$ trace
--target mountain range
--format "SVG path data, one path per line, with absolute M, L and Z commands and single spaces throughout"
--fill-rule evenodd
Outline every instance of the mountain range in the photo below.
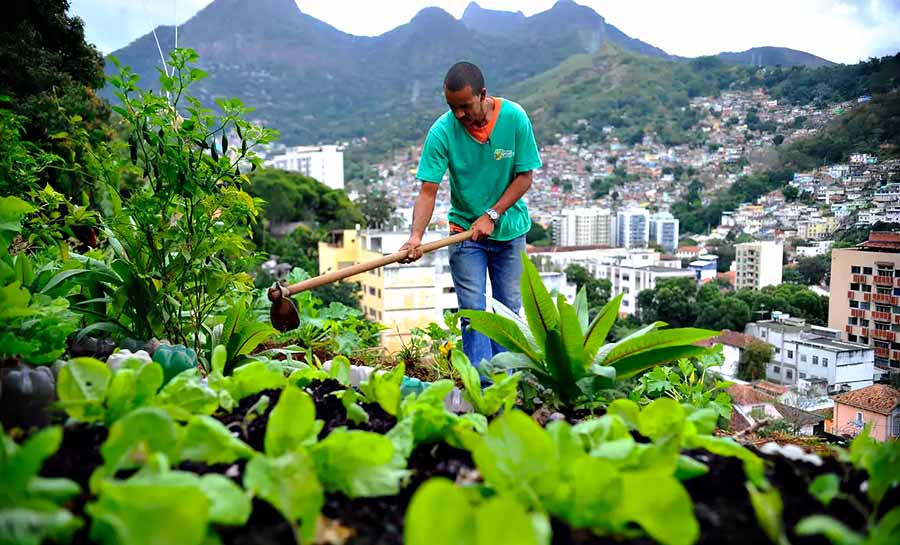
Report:
M 554 93 L 538 83 L 552 80 L 580 93 L 605 92 L 614 82 L 607 66 L 629 64 L 676 75 L 693 66 L 694 60 L 673 56 L 659 48 L 625 34 L 592 9 L 569 0 L 559 0 L 551 9 L 533 15 L 484 9 L 472 1 L 459 20 L 439 8 L 424 8 L 408 23 L 376 37 L 351 36 L 301 11 L 293 0 L 215 0 L 178 28 L 178 46 L 194 48 L 200 55 L 200 66 L 211 75 L 191 91 L 206 103 L 219 96 L 233 96 L 256 108 L 255 118 L 279 130 L 286 144 L 313 143 L 360 136 L 383 137 L 386 147 L 423 135 L 434 115 L 445 108 L 441 88 L 442 76 L 452 63 L 465 58 L 483 67 L 489 90 L 525 103 L 543 101 L 539 106 L 550 115 L 558 105 L 552 102 Z M 157 68 L 161 66 L 156 38 L 164 51 L 175 43 L 175 27 L 163 26 L 112 54 L 123 64 L 131 66 L 147 86 L 156 87 Z M 721 65 L 826 67 L 834 63 L 807 53 L 776 47 L 763 47 L 737 53 L 720 53 L 716 57 Z M 577 108 L 565 116 L 566 120 L 586 115 Z M 621 69 L 618 74 L 630 78 L 635 70 Z M 591 87 L 590 80 L 607 87 Z

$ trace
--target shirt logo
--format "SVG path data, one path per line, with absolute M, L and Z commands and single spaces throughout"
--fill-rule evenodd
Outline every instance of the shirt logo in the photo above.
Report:
M 506 158 L 513 158 L 514 154 L 513 150 L 495 149 L 494 152 L 494 157 L 496 161 L 499 161 Z

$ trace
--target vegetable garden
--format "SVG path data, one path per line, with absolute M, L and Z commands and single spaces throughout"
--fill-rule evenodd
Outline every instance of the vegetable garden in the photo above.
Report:
M 253 285 L 251 231 L 264 204 L 244 191 L 261 160 L 254 150 L 276 138 L 274 131 L 246 122 L 247 108 L 234 99 L 217 99 L 215 112 L 189 93 L 191 84 L 205 77 L 191 50 L 175 50 L 158 94 L 139 87 L 137 77 L 125 66 L 112 78 L 121 138 L 90 151 L 91 165 L 72 165 L 21 140 L 21 120 L 0 108 L 4 156 L 0 162 L 0 244 L 9 250 L 0 257 L 0 408 L 4 433 L 0 450 L 0 543 L 180 544 L 543 544 L 662 543 L 666 545 L 778 543 L 892 544 L 900 533 L 900 449 L 897 442 L 878 443 L 864 431 L 848 445 L 816 455 L 791 446 L 756 448 L 726 431 L 732 409 L 723 384 L 706 374 L 722 355 L 694 344 L 718 332 L 691 328 L 667 329 L 660 321 L 613 342 L 609 334 L 619 312 L 619 297 L 591 317 L 583 291 L 572 304 L 549 293 L 526 257 L 522 283 L 524 318 L 495 302 L 492 312 L 462 311 L 459 316 L 509 350 L 476 367 L 456 348 L 456 316 L 418 332 L 394 366 L 372 356 L 380 328 L 341 304 L 324 305 L 308 293 L 297 296 L 301 327 L 280 335 L 268 325 L 265 295 Z M 39 181 L 41 172 L 57 167 L 90 169 L 93 201 L 76 205 L 70 197 Z M 427 382 L 407 376 L 407 368 L 426 355 L 436 370 Z M 89 245 L 78 241 L 85 230 L 93 235 Z

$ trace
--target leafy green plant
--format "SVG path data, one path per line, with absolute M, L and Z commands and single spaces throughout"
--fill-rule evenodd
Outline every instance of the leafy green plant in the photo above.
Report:
M 45 460 L 58 450 L 62 440 L 62 428 L 54 426 L 43 429 L 29 438 L 20 447 L 0 427 L 0 481 L 3 485 L 0 489 L 0 542 L 27 545 L 39 545 L 45 541 L 66 542 L 83 522 L 63 507 L 64 502 L 81 493 L 79 485 L 69 479 L 40 477 L 39 473 Z
M 721 352 L 703 355 L 696 361 L 686 358 L 678 360 L 677 365 L 671 366 L 658 366 L 639 377 L 637 385 L 630 395 L 631 400 L 646 402 L 664 395 L 683 403 L 688 403 L 698 408 L 713 408 L 722 419 L 729 420 L 731 415 L 731 399 L 724 390 L 734 383 L 719 380 L 714 373 L 706 374 L 710 367 L 721 365 L 724 359 Z
M 405 366 L 401 363 L 388 371 L 378 370 L 372 372 L 368 380 L 360 383 L 359 389 L 369 402 L 376 403 L 390 415 L 397 416 L 402 398 L 400 387 L 404 376 Z
M 226 350 L 226 359 L 223 372 L 226 375 L 230 374 L 236 366 L 247 360 L 248 356 L 262 343 L 278 333 L 269 323 L 260 320 L 252 310 L 248 301 L 243 298 L 232 304 L 225 316 L 224 323 L 212 329 L 207 336 L 207 350 L 210 355 L 216 346 L 223 345 Z
M 240 165 L 257 168 L 262 162 L 253 149 L 272 140 L 275 133 L 243 120 L 250 110 L 235 99 L 216 99 L 220 114 L 215 114 L 189 93 L 189 87 L 207 75 L 193 65 L 199 57 L 193 50 L 175 49 L 170 55 L 171 74 L 160 73 L 161 95 L 137 87 L 138 76 L 112 59 L 120 72 L 109 79 L 121 104 L 112 107 L 127 124 L 130 160 L 141 174 L 141 183 L 127 193 L 119 193 L 123 210 L 110 223 L 109 242 L 120 265 L 118 272 L 128 290 L 123 291 L 126 304 L 139 305 L 146 318 L 132 325 L 130 333 L 137 338 L 163 337 L 199 349 L 204 324 L 215 311 L 219 301 L 252 289 L 252 279 L 239 269 L 247 256 L 249 229 L 258 214 L 256 201 L 240 188 L 249 182 Z M 107 322 L 109 330 L 119 327 L 113 322 Z M 229 137 L 233 132 L 237 137 L 233 144 Z
M 826 506 L 835 498 L 847 501 L 867 522 L 865 535 L 852 530 L 838 520 L 826 515 L 814 515 L 806 517 L 797 524 L 795 531 L 799 536 L 824 535 L 833 545 L 887 545 L 895 542 L 900 529 L 900 507 L 894 507 L 883 514 L 881 505 L 887 493 L 900 485 L 900 476 L 896 470 L 900 461 L 900 443 L 894 440 L 878 441 L 871 436 L 871 425 L 867 424 L 862 431 L 851 443 L 849 451 L 838 451 L 843 461 L 848 461 L 857 469 L 866 471 L 868 477 L 865 492 L 872 505 L 871 511 L 854 497 L 841 490 L 842 479 L 836 474 L 821 475 L 808 486 L 810 493 Z
M 526 370 L 555 395 L 554 403 L 570 407 L 593 402 L 600 391 L 612 386 L 616 380 L 630 377 L 661 363 L 704 354 L 706 349 L 691 344 L 716 335 L 714 331 L 691 328 L 659 330 L 666 323 L 656 322 L 635 332 L 616 343 L 605 343 L 607 334 L 615 321 L 622 295 L 608 302 L 589 324 L 586 295 L 582 289 L 571 306 L 559 295 L 555 306 L 534 265 L 523 255 L 522 297 L 527 323 L 497 301 L 493 302 L 494 312 L 463 310 L 459 315 L 470 320 L 469 326 L 488 336 L 510 352 L 498 354 L 491 362 L 492 366 Z
M 501 373 L 494 376 L 492 384 L 483 390 L 480 376 L 477 369 L 472 365 L 462 350 L 452 350 L 451 357 L 452 365 L 459 375 L 465 388 L 464 397 L 473 407 L 476 412 L 486 416 L 492 416 L 502 409 L 509 410 L 513 407 L 517 396 L 520 373 L 511 374 Z

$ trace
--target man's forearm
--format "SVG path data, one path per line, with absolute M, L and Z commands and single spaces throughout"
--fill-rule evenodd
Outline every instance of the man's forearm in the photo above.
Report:
M 498 201 L 494 204 L 493 209 L 497 211 L 501 215 L 518 201 L 528 190 L 532 184 L 532 171 L 519 173 L 512 181 L 507 188 Z
M 421 239 L 431 220 L 435 204 L 435 196 L 425 191 L 420 191 L 414 207 L 412 226 L 412 235 Z

